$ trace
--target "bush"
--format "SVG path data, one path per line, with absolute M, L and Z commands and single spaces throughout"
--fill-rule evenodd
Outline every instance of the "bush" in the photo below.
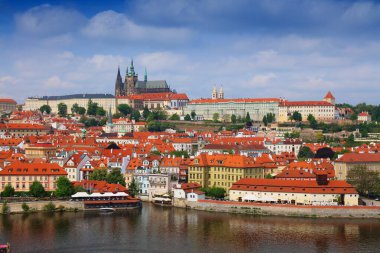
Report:
M 52 202 L 49 202 L 49 203 L 43 206 L 43 211 L 48 212 L 54 212 L 56 209 L 55 203 L 54 205 Z
M 23 211 L 25 212 L 29 212 L 30 210 L 29 204 L 28 206 L 25 202 L 23 202 L 21 208 L 22 206 Z
M 1 197 L 13 197 L 15 194 L 15 189 L 9 184 L 7 184 L 4 189 L 5 190 L 1 193 Z
M 10 212 L 10 208 L 7 202 L 8 201 L 4 201 L 2 206 L 1 213 L 4 214 L 9 214 Z
M 65 207 L 63 205 L 59 205 L 57 208 L 59 212 L 64 212 L 65 211 Z

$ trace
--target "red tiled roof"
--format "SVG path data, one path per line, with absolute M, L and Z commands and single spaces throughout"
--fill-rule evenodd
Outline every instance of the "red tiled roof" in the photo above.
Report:
M 353 163 L 358 162 L 356 163 L 365 162 L 380 162 L 380 153 L 346 153 L 341 157 L 334 162 L 342 162 Z
M 0 98 L 0 103 L 10 103 L 15 105 L 18 103 L 14 100 L 9 98 Z
M 328 181 L 328 185 L 320 185 L 314 180 L 309 181 L 301 180 L 284 180 L 266 179 L 262 179 L 244 178 L 234 183 L 230 190 L 252 191 L 275 192 L 286 192 L 303 193 L 326 194 L 358 194 L 354 187 L 345 181 L 335 180 Z
M 196 99 L 189 102 L 189 104 L 193 104 L 212 103 L 263 103 L 268 102 L 266 103 L 273 102 L 279 102 L 282 100 L 278 98 L 239 98 L 237 99 Z
M 281 107 L 290 106 L 332 106 L 334 105 L 326 101 L 282 101 L 279 106 Z
M 332 95 L 331 91 L 328 91 L 328 92 L 325 96 L 324 98 L 327 99 L 334 99 L 336 98 Z
M 6 167 L 1 171 L 0 170 L 0 175 L 52 175 L 63 176 L 67 175 L 67 172 L 61 167 L 58 164 L 54 163 L 23 163 L 16 161 Z

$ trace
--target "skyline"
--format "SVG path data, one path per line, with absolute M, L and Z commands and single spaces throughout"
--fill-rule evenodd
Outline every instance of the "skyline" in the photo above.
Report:
M 379 28 L 380 22 L 380 4 L 375 1 L 299 1 L 285 2 L 272 0 L 264 1 L 148 1 L 95 1 L 97 5 L 91 5 L 93 1 L 12 1 L 0 0 L 0 96 L 13 98 L 22 103 L 27 96 L 62 95 L 80 93 L 113 93 L 117 67 L 120 66 L 123 77 L 132 57 L 141 81 L 146 66 L 149 80 L 165 79 L 172 88 L 188 94 L 190 98 L 210 97 L 213 86 L 223 86 L 226 98 L 249 97 L 283 97 L 290 100 L 321 100 L 328 90 L 332 91 L 338 102 L 378 104 L 377 95 L 380 91 L 380 56 Z

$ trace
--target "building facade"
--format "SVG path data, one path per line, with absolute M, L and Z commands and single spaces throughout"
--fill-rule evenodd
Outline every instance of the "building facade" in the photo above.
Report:
M 17 106 L 17 102 L 15 100 L 7 98 L 0 98 L 0 113 L 7 112 L 7 113 L 15 111 Z

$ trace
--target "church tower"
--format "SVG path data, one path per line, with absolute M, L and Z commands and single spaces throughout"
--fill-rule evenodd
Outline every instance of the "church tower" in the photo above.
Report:
M 122 80 L 122 78 L 120 74 L 120 67 L 118 67 L 117 78 L 116 76 L 115 87 L 115 96 L 123 96 L 124 86 Z
M 335 98 L 331 92 L 332 91 L 328 91 L 328 92 L 323 99 L 323 101 L 325 101 L 334 105 L 335 105 Z
M 213 100 L 217 99 L 217 90 L 215 86 L 214 85 L 212 92 L 212 98 Z
M 126 77 L 125 82 L 125 94 L 126 96 L 134 94 L 136 94 L 136 88 L 135 90 L 136 83 L 138 79 L 138 77 L 134 70 L 133 60 L 132 58 L 131 63 L 130 70 Z
M 218 98 L 220 99 L 224 99 L 224 92 L 222 86 L 219 91 Z

